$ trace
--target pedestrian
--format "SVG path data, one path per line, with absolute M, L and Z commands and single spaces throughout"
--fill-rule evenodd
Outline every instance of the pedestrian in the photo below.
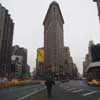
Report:
M 47 79 L 45 82 L 45 84 L 47 88 L 47 93 L 48 97 L 51 97 L 52 95 L 52 85 L 55 85 L 55 81 L 54 81 L 51 79 Z

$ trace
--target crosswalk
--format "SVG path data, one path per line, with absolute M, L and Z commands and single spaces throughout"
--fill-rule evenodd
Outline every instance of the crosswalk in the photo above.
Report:
M 76 94 L 86 97 L 89 96 L 91 96 L 95 95 L 99 92 L 94 90 L 89 90 L 85 88 L 80 88 L 82 87 L 78 88 L 80 87 L 72 87 L 65 84 L 60 84 L 59 87 L 61 87 L 64 91 L 64 95 L 68 95 L 66 94 L 70 93 L 77 95 Z M 100 100 L 100 98 L 95 99 L 98 100 Z
M 73 93 L 77 93 L 84 90 L 85 89 L 81 89 L 77 90 L 71 92 Z
M 96 91 L 93 91 L 83 94 L 83 96 L 86 96 L 96 93 Z

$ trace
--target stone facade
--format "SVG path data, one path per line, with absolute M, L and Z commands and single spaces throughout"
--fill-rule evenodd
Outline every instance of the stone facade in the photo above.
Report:
M 74 79 L 78 77 L 78 71 L 76 66 L 73 62 L 73 60 L 70 54 L 70 52 L 69 47 L 64 47 L 64 64 L 62 68 L 60 65 L 59 69 L 59 73 L 64 75 L 65 77 L 70 79 Z M 39 54 L 40 55 L 42 56 L 43 55 L 39 53 L 41 49 L 45 49 L 43 48 L 38 48 L 37 51 L 36 67 L 36 72 L 37 76 L 42 77 L 44 77 L 45 73 L 45 66 L 43 61 L 42 63 L 39 59 L 38 61 L 39 58 Z M 55 67 L 51 67 L 53 68 L 48 68 L 48 70 L 52 70 L 50 71 L 55 72 Z
M 64 60 L 63 59 L 64 53 L 63 55 L 64 51 L 64 46 L 63 31 L 63 27 L 64 21 L 59 7 L 58 3 L 54 2 L 53 1 L 50 5 L 47 13 L 43 23 L 44 27 L 44 42 L 45 58 L 45 65 L 46 69 L 45 67 L 46 70 L 51 67 L 54 67 L 55 71 L 58 72 L 59 72 L 59 66 L 63 66 L 64 62 L 63 62 Z
M 83 64 L 83 73 L 85 77 L 86 77 L 88 81 L 90 81 L 94 79 L 99 80 L 100 78 L 100 44 L 95 44 L 91 41 L 89 44 L 89 51 L 87 55 L 86 56 L 85 60 Z
M 12 49 L 12 59 L 13 57 L 12 62 L 13 64 L 15 62 L 16 65 L 19 65 L 14 67 L 16 67 L 16 71 L 15 69 L 15 73 L 18 68 L 17 67 L 20 67 L 18 66 L 23 67 L 18 69 L 20 70 L 17 72 L 21 72 L 22 69 L 22 73 L 30 72 L 29 71 L 29 66 L 27 64 L 27 49 L 20 47 L 17 45 L 15 46 L 13 46 Z M 15 56 L 15 58 L 17 59 L 13 60 Z M 17 60 L 18 61 L 16 61 L 16 60 Z
M 93 41 L 90 41 L 89 43 L 88 52 L 85 57 L 85 61 L 83 63 L 83 76 L 87 77 L 86 76 L 86 72 L 87 74 L 86 70 L 88 66 L 92 61 L 91 52 L 91 46 L 94 45 Z
M 71 79 L 77 78 L 78 74 L 78 71 L 76 66 L 73 61 L 72 56 L 71 58 L 69 47 L 64 47 L 64 67 L 63 71 L 64 73 L 67 77 L 68 78 L 73 78 Z
M 86 69 L 91 62 L 90 57 L 90 55 L 88 53 L 85 58 L 85 61 L 83 63 L 83 76 L 86 76 Z
M 69 47 L 64 47 L 63 29 L 64 19 L 63 21 L 63 16 L 62 16 L 60 8 L 57 2 L 56 3 L 55 1 L 51 3 L 48 10 L 45 18 L 43 23 L 44 27 L 44 47 L 42 48 L 38 48 L 37 51 L 36 67 L 36 71 L 38 75 L 36 76 L 40 75 L 40 76 L 44 74 L 44 75 L 48 73 L 51 73 L 56 76 L 62 79 L 62 76 L 66 76 L 67 74 L 68 78 L 74 78 L 72 77 L 77 76 L 76 74 L 78 73 L 76 65 L 73 62 L 73 60 L 71 56 L 70 57 L 70 52 Z M 39 62 L 38 59 L 38 54 L 40 53 L 38 53 L 40 49 L 44 49 L 44 62 Z
M 0 76 L 5 76 L 9 78 L 10 78 L 11 66 L 11 57 L 12 47 L 13 35 L 14 25 L 13 21 L 10 16 L 7 9 L 5 9 L 0 3 Z
M 70 73 L 71 71 L 71 66 L 70 68 L 71 63 L 73 63 L 72 59 L 70 55 L 69 47 L 65 47 L 64 50 L 64 72 L 66 73 Z
M 11 78 L 21 78 L 22 70 L 23 65 L 22 60 L 23 62 L 23 57 L 21 56 L 16 55 L 12 55 L 11 60 L 12 61 L 11 66 Z

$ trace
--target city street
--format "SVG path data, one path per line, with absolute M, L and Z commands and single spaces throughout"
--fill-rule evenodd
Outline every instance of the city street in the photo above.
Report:
M 32 94 L 34 94 L 44 89 L 45 87 L 43 85 L 39 84 L 35 85 L 31 85 L 19 87 L 14 87 L 5 89 L 1 89 L 0 92 L 0 100 L 20 100 L 21 100 L 23 96 L 24 99 L 26 95 L 27 96 L 28 94 L 28 96 Z M 19 99 L 19 98 L 20 98 L 21 99 Z
M 93 100 L 100 100 L 100 87 L 91 87 L 86 85 L 84 81 L 73 81 L 73 80 L 65 83 L 61 83 L 61 82 L 55 85 L 57 86 L 54 86 L 53 93 L 52 92 L 53 96 L 50 98 L 48 98 L 46 92 L 47 91 L 43 91 L 34 95 L 31 96 L 23 100 L 50 100 L 48 99 L 55 100 L 90 100 L 88 99 Z
M 93 87 L 86 85 L 85 81 L 81 80 L 70 80 L 72 81 L 61 83 L 63 82 L 56 82 L 56 84 L 53 88 L 53 90 L 52 97 L 50 98 L 47 97 L 46 89 L 45 89 L 46 87 L 45 86 L 40 84 L 34 85 L 25 86 L 21 87 L 17 87 L 5 89 L 0 90 L 0 96 L 1 100 L 46 100 L 50 99 L 55 100 L 68 100 L 66 99 L 71 100 L 90 100 L 88 99 L 95 100 L 100 100 L 100 87 Z
M 0 0 L 0 100 L 59 100 L 100 100 L 100 22 L 100 0 L 41 0 Z M 52 89 L 52 94 L 51 92 Z

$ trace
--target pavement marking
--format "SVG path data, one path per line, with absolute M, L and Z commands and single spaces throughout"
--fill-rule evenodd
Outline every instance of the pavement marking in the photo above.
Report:
M 71 87 L 64 87 L 64 89 L 69 89 Z
M 71 91 L 77 89 L 75 88 L 69 88 L 71 89 L 67 89 L 67 91 Z
M 47 88 L 42 88 L 38 90 L 36 90 L 33 92 L 31 92 L 31 93 L 19 98 L 19 99 L 16 100 L 22 100 L 30 96 L 42 91 L 43 90 Z
M 70 88 L 68 85 L 66 88 Z
M 86 96 L 96 93 L 96 91 L 91 91 L 93 92 L 89 92 L 82 95 L 85 96 Z
M 81 89 L 77 90 L 71 92 L 73 93 L 77 93 L 83 91 L 85 89 Z
M 66 90 L 70 89 L 70 86 L 69 88 L 65 88 L 64 91 L 68 91 Z

